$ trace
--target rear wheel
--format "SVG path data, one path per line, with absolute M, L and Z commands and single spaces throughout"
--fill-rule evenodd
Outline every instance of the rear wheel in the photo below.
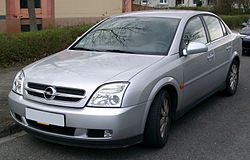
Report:
M 250 54 L 250 49 L 249 48 L 247 49 L 242 49 L 242 55 L 245 56 L 249 56 Z
M 147 120 L 147 121 L 144 134 L 144 144 L 151 147 L 163 147 L 167 141 L 171 122 L 171 100 L 169 95 L 167 91 L 163 90 L 158 93 L 151 106 Z
M 234 60 L 231 65 L 228 73 L 226 81 L 226 85 L 225 94 L 229 96 L 231 96 L 235 94 L 237 90 L 239 77 L 239 63 L 235 60 Z
M 246 55 L 246 50 L 244 48 L 242 51 L 242 55 Z

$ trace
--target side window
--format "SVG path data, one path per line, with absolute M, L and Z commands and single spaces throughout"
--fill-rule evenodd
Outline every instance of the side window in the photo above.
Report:
M 204 16 L 204 19 L 206 24 L 208 28 L 209 33 L 211 38 L 211 41 L 213 41 L 224 36 L 223 30 L 222 30 L 220 22 L 218 18 L 211 16 Z
M 186 45 L 191 42 L 200 42 L 206 44 L 208 42 L 207 39 L 205 30 L 201 20 L 199 17 L 194 17 L 196 18 L 192 18 L 188 23 L 185 29 L 182 41 L 186 44 L 184 45 Z
M 224 36 L 227 35 L 228 35 L 225 25 L 220 21 L 220 22 Z

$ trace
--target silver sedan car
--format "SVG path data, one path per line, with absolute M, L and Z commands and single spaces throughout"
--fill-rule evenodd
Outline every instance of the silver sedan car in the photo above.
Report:
M 25 130 L 38 138 L 57 143 L 78 146 L 97 148 L 103 148 L 124 147 L 142 142 L 151 147 L 162 147 L 167 143 L 171 121 L 177 119 L 194 106 L 217 91 L 221 91 L 230 96 L 235 94 L 238 86 L 241 46 L 241 39 L 239 35 L 232 33 L 228 26 L 217 16 L 209 12 L 191 11 L 170 11 L 163 11 L 133 12 L 107 18 L 90 29 L 65 50 L 31 64 L 20 71 L 15 77 L 12 90 L 9 95 L 10 112 L 15 121 Z

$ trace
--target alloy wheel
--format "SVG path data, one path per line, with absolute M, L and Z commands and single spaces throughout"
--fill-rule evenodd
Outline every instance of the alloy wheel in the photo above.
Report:
M 167 134 L 166 134 L 168 130 L 169 118 L 169 106 L 170 108 L 168 98 L 164 98 L 164 100 L 162 100 L 162 104 L 160 118 L 160 130 L 161 138 L 163 139 L 165 138 Z
M 238 68 L 236 64 L 234 64 L 231 66 L 230 75 L 230 86 L 231 90 L 235 90 L 237 86 L 238 80 Z

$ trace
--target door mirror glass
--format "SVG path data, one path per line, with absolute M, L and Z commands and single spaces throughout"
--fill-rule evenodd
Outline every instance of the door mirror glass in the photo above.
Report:
M 208 51 L 208 47 L 204 44 L 199 42 L 190 42 L 187 47 L 187 48 L 183 50 L 183 55 L 185 56 L 195 54 L 206 52 Z

